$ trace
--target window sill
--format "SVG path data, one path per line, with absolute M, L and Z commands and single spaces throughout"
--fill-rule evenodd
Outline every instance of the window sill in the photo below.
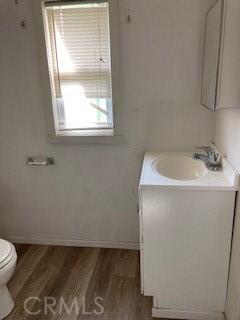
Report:
M 101 130 L 94 131 L 90 130 L 92 131 L 78 132 L 70 132 L 62 134 L 61 133 L 57 135 L 49 135 L 48 138 L 49 143 L 58 144 L 120 144 L 124 143 L 123 136 L 121 135 L 117 135 L 113 133 L 113 130 L 105 130 L 99 131 Z
M 66 137 L 64 136 L 71 137 L 101 137 L 110 136 L 110 137 L 114 136 L 114 130 L 112 129 L 100 129 L 96 130 L 78 130 L 61 131 L 55 136 L 60 137 Z

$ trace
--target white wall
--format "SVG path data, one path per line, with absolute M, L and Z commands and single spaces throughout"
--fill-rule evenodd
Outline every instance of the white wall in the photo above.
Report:
M 120 0 L 120 54 L 121 62 L 120 85 L 123 109 L 123 118 L 126 143 L 121 145 L 48 145 L 44 111 L 44 97 L 41 89 L 40 64 L 37 53 L 37 46 L 33 25 L 34 23 L 30 3 L 37 0 L 19 0 L 20 8 L 15 7 L 14 1 L 0 0 L 0 39 L 1 43 L 0 58 L 1 81 L 0 88 L 1 105 L 0 110 L 0 209 L 0 232 L 2 237 L 23 238 L 114 241 L 138 243 L 137 188 L 143 157 L 145 150 L 185 150 L 194 146 L 208 144 L 212 135 L 212 114 L 199 105 L 200 96 L 201 66 L 203 40 L 204 16 L 208 0 Z M 55 156 L 57 166 L 49 168 L 38 168 L 26 167 L 26 156 L 35 154 Z M 124 24 L 123 14 L 125 7 L 130 7 L 132 15 L 132 24 Z M 19 22 L 21 16 L 27 17 L 27 30 L 20 29 Z
M 224 152 L 226 152 L 229 161 L 234 165 L 236 169 L 240 172 L 240 110 L 225 110 L 216 112 L 215 121 L 215 127 L 214 140 L 218 147 Z M 230 271 L 229 286 L 226 309 L 226 312 L 228 320 L 240 320 L 240 197 L 238 196 L 235 221 L 233 243 L 231 263 Z

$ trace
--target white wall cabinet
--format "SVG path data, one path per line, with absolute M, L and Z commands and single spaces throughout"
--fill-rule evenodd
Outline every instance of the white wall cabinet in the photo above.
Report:
M 240 108 L 240 39 L 239 35 L 240 25 L 240 0 L 217 0 L 208 11 L 206 15 L 205 40 L 203 64 L 202 84 L 201 103 L 208 108 L 213 111 L 220 109 L 233 108 Z

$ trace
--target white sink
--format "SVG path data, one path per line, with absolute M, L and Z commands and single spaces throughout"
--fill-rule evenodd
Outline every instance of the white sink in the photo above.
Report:
M 169 156 L 162 157 L 155 160 L 152 164 L 153 169 L 159 174 L 168 178 L 176 180 L 184 181 L 191 180 L 195 180 L 205 176 L 208 171 L 205 166 L 205 165 L 202 161 L 193 159 L 192 157 L 183 155 L 167 155 Z
M 150 188 L 153 186 L 164 189 L 201 190 L 238 190 L 238 174 L 234 168 L 233 168 L 223 156 L 222 163 L 222 170 L 218 171 L 212 171 L 208 170 L 202 161 L 193 159 L 194 150 L 193 152 L 180 152 L 158 153 L 159 152 L 145 154 L 143 167 L 140 184 L 140 188 Z

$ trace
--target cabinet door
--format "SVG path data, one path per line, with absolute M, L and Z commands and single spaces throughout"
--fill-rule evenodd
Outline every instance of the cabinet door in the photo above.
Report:
M 146 190 L 142 191 L 143 227 L 143 252 L 144 294 L 157 297 L 159 308 L 220 312 L 224 312 L 228 275 L 235 195 L 235 192 L 196 191 L 156 190 Z
M 216 105 L 217 101 L 218 81 L 219 63 L 220 59 L 220 52 L 221 44 L 220 46 L 221 38 L 222 23 L 223 9 L 223 0 L 218 0 L 209 10 L 206 15 L 205 35 L 204 52 L 203 69 L 202 80 L 202 84 L 201 103 L 208 108 L 214 112 Z
M 141 280 L 141 293 L 144 294 L 144 260 L 143 243 L 143 217 L 142 212 L 139 212 L 139 217 L 140 235 L 140 262 Z
M 227 1 L 225 0 L 224 19 L 224 40 L 222 53 L 221 60 L 221 69 L 219 73 L 221 77 L 221 81 L 219 83 L 219 89 L 218 98 L 217 109 L 229 109 L 240 108 L 240 34 L 240 0 L 231 0 Z

